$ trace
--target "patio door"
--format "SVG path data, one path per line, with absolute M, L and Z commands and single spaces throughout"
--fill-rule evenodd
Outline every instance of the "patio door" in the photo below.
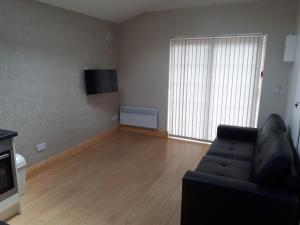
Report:
M 168 112 L 168 131 L 170 135 L 187 138 L 201 140 L 210 141 L 215 138 L 218 124 L 223 124 L 255 127 L 257 124 L 257 118 L 259 109 L 260 91 L 261 87 L 266 36 L 262 35 L 250 35 L 246 36 L 209 37 L 205 38 L 180 38 L 172 39 L 170 45 L 169 99 Z

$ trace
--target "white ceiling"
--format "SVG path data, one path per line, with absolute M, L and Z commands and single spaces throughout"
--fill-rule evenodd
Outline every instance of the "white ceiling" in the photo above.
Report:
M 154 11 L 173 9 L 180 8 L 185 8 L 189 7 L 210 5 L 226 3 L 239 2 L 243 2 L 256 1 L 254 0 L 36 0 L 38 1 L 77 12 L 98 18 L 107 20 L 115 22 L 122 22 L 145 12 Z

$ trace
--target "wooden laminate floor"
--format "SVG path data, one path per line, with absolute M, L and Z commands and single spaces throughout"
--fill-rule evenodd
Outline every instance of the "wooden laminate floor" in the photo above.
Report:
M 22 214 L 8 221 L 10 225 L 179 225 L 180 216 L 181 182 L 182 177 L 187 170 L 194 169 L 201 158 L 207 150 L 208 146 L 201 144 L 147 136 L 130 133 L 118 132 L 112 137 L 80 155 L 68 160 L 28 181 L 28 189 L 22 200 Z

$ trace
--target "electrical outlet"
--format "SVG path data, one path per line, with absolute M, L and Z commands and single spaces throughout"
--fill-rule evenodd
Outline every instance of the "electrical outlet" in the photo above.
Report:
M 112 120 L 114 121 L 119 119 L 119 115 L 117 114 L 112 116 Z
M 40 152 L 45 151 L 47 147 L 46 144 L 47 143 L 43 143 L 36 145 L 37 151 Z

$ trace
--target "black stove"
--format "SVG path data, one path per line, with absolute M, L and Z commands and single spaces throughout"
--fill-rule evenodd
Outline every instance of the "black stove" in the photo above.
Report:
M 2 201 L 12 196 L 17 193 L 17 181 L 16 177 L 15 158 L 13 146 L 13 139 L 16 135 L 17 137 L 17 132 L 5 130 L 0 130 L 0 201 Z
M 18 135 L 17 132 L 13 131 L 4 130 L 0 129 L 0 141 L 4 141 L 3 140 L 12 138 Z

